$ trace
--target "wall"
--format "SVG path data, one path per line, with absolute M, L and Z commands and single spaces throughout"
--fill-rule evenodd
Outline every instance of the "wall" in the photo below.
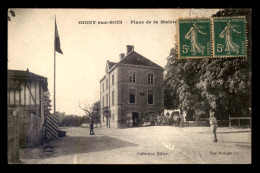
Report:
M 18 116 L 17 125 L 19 128 L 19 138 L 20 146 L 27 147 L 32 147 L 37 146 L 41 144 L 42 132 L 42 125 L 44 121 L 43 117 L 44 117 L 43 93 L 43 88 L 40 80 L 32 80 L 29 84 L 31 88 L 31 95 L 30 93 L 25 80 L 19 79 L 11 79 L 20 83 L 21 90 L 11 90 L 7 92 L 8 98 L 8 112 L 12 113 L 13 111 L 17 111 Z M 32 98 L 33 96 L 36 102 L 34 102 Z M 30 115 L 33 111 L 34 115 Z
M 122 128 L 125 126 L 126 118 L 126 114 L 129 112 L 135 112 L 139 113 L 139 117 L 141 121 L 144 114 L 148 112 L 153 112 L 158 113 L 164 109 L 164 103 L 163 98 L 164 100 L 163 85 L 163 70 L 152 68 L 148 68 L 137 66 L 132 66 L 126 65 L 128 66 L 123 66 L 118 69 L 120 69 L 119 86 L 119 96 L 120 114 L 120 120 L 119 122 Z M 136 104 L 130 104 L 129 102 L 129 89 L 136 89 Z M 154 90 L 154 104 L 149 106 L 148 102 L 148 90 Z M 130 80 L 130 76 L 131 72 L 136 72 L 136 82 L 131 84 Z M 154 84 L 148 84 L 148 74 L 154 74 Z
M 118 70 L 119 69 L 115 68 L 111 70 L 100 83 L 100 91 L 101 107 L 101 126 L 108 126 L 117 127 L 118 115 L 117 117 L 118 111 L 118 74 Z M 102 113 L 102 108 L 104 107 L 110 107 L 110 119 L 107 119 Z M 112 105 L 112 93 L 114 90 L 114 105 Z M 109 83 L 108 88 L 106 88 L 106 81 L 107 79 Z M 114 84 L 112 84 L 112 77 L 114 74 Z M 106 103 L 106 95 L 108 95 L 108 103 Z M 104 93 L 103 90 L 103 82 L 104 84 Z M 104 104 L 103 101 L 103 96 L 104 98 Z
M 125 117 L 126 113 L 131 112 L 138 112 L 141 119 L 144 114 L 148 112 L 153 112 L 158 113 L 164 109 L 164 105 L 163 78 L 163 69 L 153 68 L 141 66 L 131 65 L 118 65 L 113 69 L 105 77 L 100 83 L 101 115 L 101 126 L 107 126 L 106 118 L 103 119 L 102 109 L 103 103 L 103 97 L 104 95 L 105 106 L 110 106 L 111 117 L 109 121 L 108 126 L 116 128 L 125 127 Z M 136 104 L 129 104 L 129 91 L 130 87 L 136 89 Z M 154 105 L 148 105 L 148 90 L 154 90 Z M 131 84 L 129 80 L 131 71 L 136 73 L 136 82 Z M 148 74 L 154 74 L 154 84 L 148 84 Z M 116 92 L 115 93 L 115 104 L 116 105 L 112 106 L 112 91 Z M 109 89 L 106 89 L 106 79 L 109 79 L 110 87 Z M 108 105 L 106 105 L 106 93 L 109 97 L 109 101 Z M 115 74 L 114 85 L 112 85 L 112 74 Z M 105 90 L 103 93 L 102 86 L 103 82 Z M 141 96 L 140 93 L 144 93 Z
M 118 69 L 117 68 L 113 69 L 110 73 L 110 106 L 111 114 L 110 123 L 110 127 L 116 127 L 117 129 L 118 115 L 117 117 L 118 113 Z M 112 93 L 114 90 L 114 106 L 112 103 Z M 112 84 L 112 75 L 114 75 L 114 84 Z

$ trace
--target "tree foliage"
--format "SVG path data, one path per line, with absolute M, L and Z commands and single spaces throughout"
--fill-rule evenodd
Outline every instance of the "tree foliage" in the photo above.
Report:
M 47 91 L 43 93 L 43 97 L 44 107 L 44 114 L 46 114 L 52 110 L 51 107 L 52 107 L 51 102 L 52 102 L 50 98 L 50 93 L 48 89 Z
M 243 110 L 247 111 L 251 106 L 251 36 L 248 31 L 247 36 L 249 39 L 247 50 L 248 53 L 246 58 L 230 58 L 208 59 L 200 59 L 178 60 L 176 50 L 177 46 L 171 50 L 170 55 L 167 59 L 167 64 L 165 68 L 167 73 L 166 74 L 164 83 L 165 85 L 165 107 L 175 109 L 179 108 L 183 110 L 193 110 L 198 114 L 208 113 L 209 109 L 215 109 L 217 118 L 222 119 L 227 119 L 229 115 L 232 116 L 241 116 Z M 241 16 L 245 15 L 247 19 L 247 30 L 250 30 L 251 24 L 251 11 L 235 10 L 228 10 L 220 11 L 212 16 Z
M 97 101 L 91 106 L 84 104 L 84 107 L 83 107 L 79 105 L 80 108 L 84 111 L 85 111 L 86 115 L 82 116 L 72 115 L 66 115 L 65 112 L 57 112 L 58 117 L 59 121 L 59 126 L 64 127 L 75 127 L 80 126 L 83 124 L 88 124 L 91 116 L 95 117 L 95 123 L 100 123 L 100 101 Z
M 83 124 L 87 122 L 87 116 L 83 116 L 71 115 L 66 115 L 64 111 L 63 113 L 61 112 L 57 112 L 59 121 L 59 126 L 64 127 L 74 127 L 81 126 L 81 124 Z
M 12 10 L 8 10 L 8 21 L 11 21 L 10 13 L 12 17 L 15 17 L 15 12 Z

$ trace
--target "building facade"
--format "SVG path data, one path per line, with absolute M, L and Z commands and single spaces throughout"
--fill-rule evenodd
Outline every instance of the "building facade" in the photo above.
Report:
M 41 141 L 44 134 L 50 139 L 58 138 L 58 123 L 58 118 L 52 114 L 46 114 L 44 110 L 44 94 L 48 89 L 48 85 L 47 78 L 36 74 L 32 73 L 27 69 L 26 71 L 14 70 L 8 70 L 8 83 L 7 98 L 8 120 L 8 137 L 12 138 L 11 137 L 17 133 L 12 130 L 16 127 L 19 134 L 19 145 L 23 147 L 33 147 L 41 145 Z M 13 148 L 9 147 L 11 149 Z
M 101 118 L 100 116 L 101 126 L 113 127 L 118 128 L 128 126 L 129 120 L 134 122 L 135 126 L 142 126 L 143 123 L 148 121 L 152 122 L 157 115 L 163 113 L 164 107 L 163 77 L 164 69 L 158 65 L 134 51 L 134 46 L 127 45 L 127 54 L 120 54 L 118 63 L 107 61 L 106 66 L 106 73 L 100 81 L 100 90 Z

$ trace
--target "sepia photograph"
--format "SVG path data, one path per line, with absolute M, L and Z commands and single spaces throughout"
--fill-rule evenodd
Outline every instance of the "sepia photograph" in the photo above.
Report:
M 243 8 L 239 9 L 195 8 L 142 9 L 60 8 L 8 8 L 7 24 L 8 40 L 7 49 L 7 158 L 8 164 L 121 164 L 137 165 L 150 164 L 252 164 L 252 158 L 252 102 L 252 9 Z

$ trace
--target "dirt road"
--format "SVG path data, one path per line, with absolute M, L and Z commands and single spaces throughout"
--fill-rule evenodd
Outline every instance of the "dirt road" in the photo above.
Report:
M 41 147 L 30 149 L 21 149 L 20 153 L 21 157 L 22 163 L 27 164 L 100 164 L 189 164 L 247 164 L 251 163 L 251 129 L 221 128 L 218 129 L 218 142 L 214 144 L 212 135 L 209 127 L 184 127 L 184 128 L 165 126 L 153 126 L 149 127 L 144 127 L 121 129 L 103 128 L 97 128 L 94 130 L 96 135 L 92 136 L 89 135 L 89 129 L 80 127 L 64 128 L 60 129 L 67 131 L 67 136 L 51 142 L 55 149 L 55 153 L 50 156 L 42 156 Z

